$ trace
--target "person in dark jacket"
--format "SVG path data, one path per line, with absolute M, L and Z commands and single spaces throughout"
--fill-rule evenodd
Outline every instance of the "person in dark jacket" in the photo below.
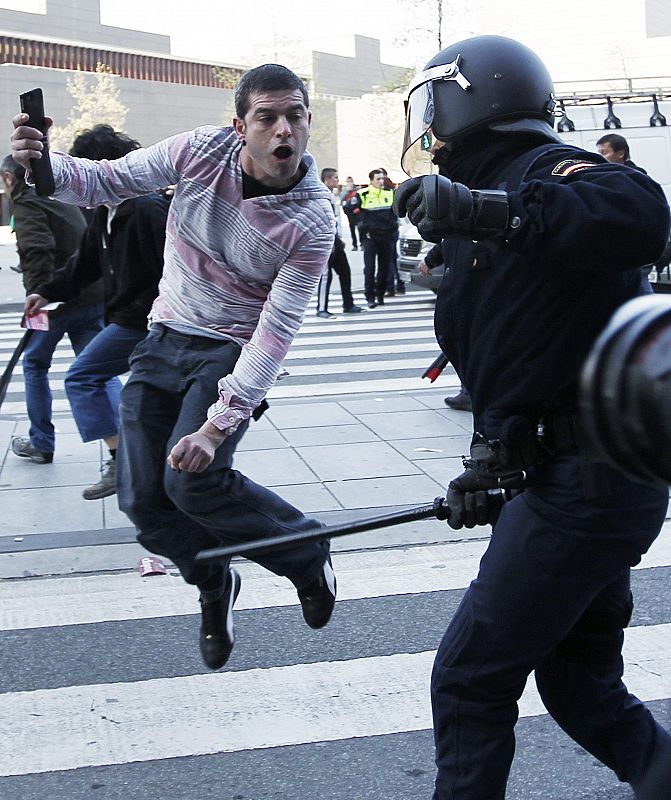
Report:
M 357 230 L 358 217 L 360 213 L 360 200 L 357 187 L 355 185 L 352 177 L 348 176 L 344 187 L 340 195 L 340 201 L 342 209 L 347 219 L 352 243 L 352 251 L 358 251 Z
M 437 762 L 435 800 L 503 800 L 513 754 L 517 705 L 531 671 L 546 709 L 571 737 L 632 787 L 638 800 L 667 800 L 671 795 L 671 737 L 623 683 L 623 632 L 632 614 L 630 572 L 658 535 L 668 506 L 668 489 L 636 482 L 623 473 L 594 459 L 584 442 L 576 412 L 579 377 L 585 357 L 617 306 L 641 292 L 640 267 L 657 259 L 669 235 L 669 209 L 662 188 L 648 176 L 562 142 L 551 128 L 555 103 L 551 78 L 539 58 L 524 46 L 504 37 L 478 36 L 443 49 L 412 82 L 408 101 L 404 167 L 409 174 L 432 157 L 443 174 L 412 178 L 397 189 L 397 206 L 429 241 L 442 241 L 446 274 L 440 287 L 435 316 L 437 340 L 471 394 L 475 430 L 465 471 L 448 485 L 449 524 L 454 528 L 492 523 L 492 536 L 475 581 L 469 587 L 437 651 L 431 683 Z
M 32 313 L 46 302 L 72 297 L 82 288 L 102 278 L 104 286 L 104 328 L 77 358 L 66 373 L 65 388 L 81 438 L 85 442 L 104 439 L 111 456 L 104 466 L 100 480 L 82 491 L 85 499 L 100 499 L 116 493 L 116 456 L 119 428 L 119 396 L 111 396 L 106 387 L 110 379 L 128 371 L 130 354 L 147 333 L 147 316 L 158 291 L 158 285 L 162 272 L 166 222 L 170 199 L 165 193 L 153 192 L 147 195 L 127 200 L 115 207 L 100 206 L 94 210 L 77 255 L 50 280 L 39 284 L 25 302 L 27 313 Z M 78 135 L 70 151 L 72 155 L 97 160 L 118 158 L 141 146 L 138 142 L 106 125 L 99 125 Z
M 18 456 L 39 464 L 52 464 L 55 447 L 55 431 L 52 421 L 52 396 L 48 375 L 55 349 L 67 332 L 75 354 L 80 353 L 102 328 L 102 288 L 99 282 L 82 293 L 75 292 L 68 298 L 69 302 L 49 312 L 49 330 L 34 330 L 25 348 L 23 359 L 26 404 L 30 425 L 28 437 L 13 437 L 11 444 L 12 451 Z M 79 209 L 45 197 L 38 197 L 34 188 L 25 184 L 25 169 L 10 156 L 6 156 L 0 168 L 3 182 L 11 195 L 15 231 L 22 278 L 27 295 L 31 294 L 39 284 L 50 279 L 76 250 L 86 226 L 84 216 Z M 109 391 L 119 396 L 120 385 L 109 387 Z

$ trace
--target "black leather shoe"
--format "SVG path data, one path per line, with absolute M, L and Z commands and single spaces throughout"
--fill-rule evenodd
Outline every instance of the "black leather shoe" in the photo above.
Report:
M 230 568 L 228 582 L 222 597 L 213 602 L 204 602 L 200 599 L 201 607 L 201 623 L 199 643 L 202 658 L 207 667 L 213 670 L 217 670 L 224 666 L 228 660 L 234 644 L 233 607 L 240 590 L 241 580 L 239 575 L 235 569 Z
M 405 283 L 401 282 L 397 284 L 396 289 L 396 293 L 402 295 L 406 294 L 406 290 Z
M 461 390 L 456 396 L 443 398 L 445 403 L 448 407 L 457 410 L 472 411 L 471 400 L 469 395 L 465 390 Z
M 328 557 L 317 579 L 307 586 L 298 591 L 298 597 L 300 601 L 304 618 L 308 626 L 314 629 L 322 628 L 327 624 L 332 614 L 335 604 L 337 583 L 332 567 L 330 557 Z

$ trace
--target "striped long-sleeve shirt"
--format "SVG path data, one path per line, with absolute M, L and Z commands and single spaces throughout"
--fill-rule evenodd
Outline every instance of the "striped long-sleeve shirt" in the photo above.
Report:
M 282 361 L 302 321 L 309 300 L 326 265 L 334 240 L 334 218 L 328 191 L 318 179 L 312 157 L 307 152 L 303 159 L 308 168 L 304 178 L 289 192 L 242 200 L 241 144 L 231 128 L 201 127 L 133 152 L 118 160 L 93 162 L 53 152 L 52 161 L 57 190 L 55 196 L 64 201 L 80 205 L 118 204 L 124 200 L 174 183 L 176 187 L 167 222 L 164 271 L 149 318 L 150 324 L 160 322 L 203 335 L 233 339 L 243 348 L 233 372 L 220 378 L 217 398 L 208 411 L 208 419 L 221 430 L 231 433 L 257 407 L 276 380 Z

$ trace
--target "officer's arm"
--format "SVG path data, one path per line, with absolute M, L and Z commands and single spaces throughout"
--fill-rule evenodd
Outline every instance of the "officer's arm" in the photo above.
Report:
M 510 214 L 519 218 L 520 224 L 507 238 L 506 246 L 523 253 L 530 260 L 586 270 L 609 271 L 625 270 L 655 262 L 667 243 L 670 219 L 668 203 L 660 186 L 646 175 L 617 164 L 589 164 L 557 180 L 542 180 L 535 169 L 533 179 L 508 195 Z
M 519 218 L 510 215 L 507 193 L 502 191 L 470 188 L 440 175 L 431 175 L 407 180 L 397 190 L 394 202 L 394 211 L 398 217 L 407 216 L 416 226 L 423 239 L 437 243 L 446 237 L 455 235 L 473 240 L 502 240 L 508 233 L 519 225 Z

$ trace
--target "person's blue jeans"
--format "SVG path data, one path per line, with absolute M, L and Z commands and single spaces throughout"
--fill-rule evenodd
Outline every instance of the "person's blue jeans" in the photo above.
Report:
M 633 606 L 628 575 L 659 533 L 668 503 L 668 490 L 636 483 L 611 469 L 612 493 L 606 498 L 586 499 L 578 458 L 564 458 L 546 467 L 530 469 L 530 487 L 504 506 L 476 578 L 467 591 L 440 644 L 433 669 L 431 687 L 438 772 L 434 800 L 503 800 L 514 749 L 514 728 L 518 714 L 517 704 L 528 676 L 534 669 L 537 686 L 546 709 L 569 735 L 626 782 L 638 784 L 659 753 L 671 753 L 671 738 L 655 721 L 647 709 L 623 684 L 622 643 Z
M 202 473 L 176 472 L 167 467 L 166 458 L 179 439 L 198 430 L 206 420 L 208 407 L 217 399 L 217 381 L 232 371 L 241 351 L 235 342 L 179 333 L 159 324 L 154 326 L 130 357 L 131 374 L 121 394 L 121 423 L 117 465 L 117 488 L 120 507 L 138 528 L 138 540 L 148 551 L 168 557 L 177 565 L 186 582 L 211 590 L 221 584 L 227 564 L 201 564 L 194 560 L 198 551 L 223 545 L 321 527 L 319 522 L 308 518 L 273 492 L 249 480 L 232 466 L 234 451 L 248 425 L 243 424 L 217 448 L 213 463 Z M 318 575 L 329 552 L 327 542 L 296 547 L 252 558 L 276 574 L 288 577 L 298 589 L 310 584 Z
M 34 331 L 27 344 L 23 357 L 23 367 L 26 405 L 30 423 L 29 435 L 32 446 L 36 449 L 45 452 L 53 452 L 55 448 L 55 431 L 52 422 L 52 394 L 49 383 L 48 374 L 56 347 L 67 332 L 75 354 L 79 354 L 102 329 L 103 304 L 94 304 L 59 310 L 58 314 L 50 316 L 50 329 L 46 331 Z
M 71 365 L 65 377 L 65 389 L 80 436 L 84 442 L 115 437 L 119 430 L 119 410 L 121 383 L 116 377 L 128 371 L 130 356 L 137 344 L 147 335 L 147 331 L 134 329 L 112 323 L 104 328 L 86 347 Z

